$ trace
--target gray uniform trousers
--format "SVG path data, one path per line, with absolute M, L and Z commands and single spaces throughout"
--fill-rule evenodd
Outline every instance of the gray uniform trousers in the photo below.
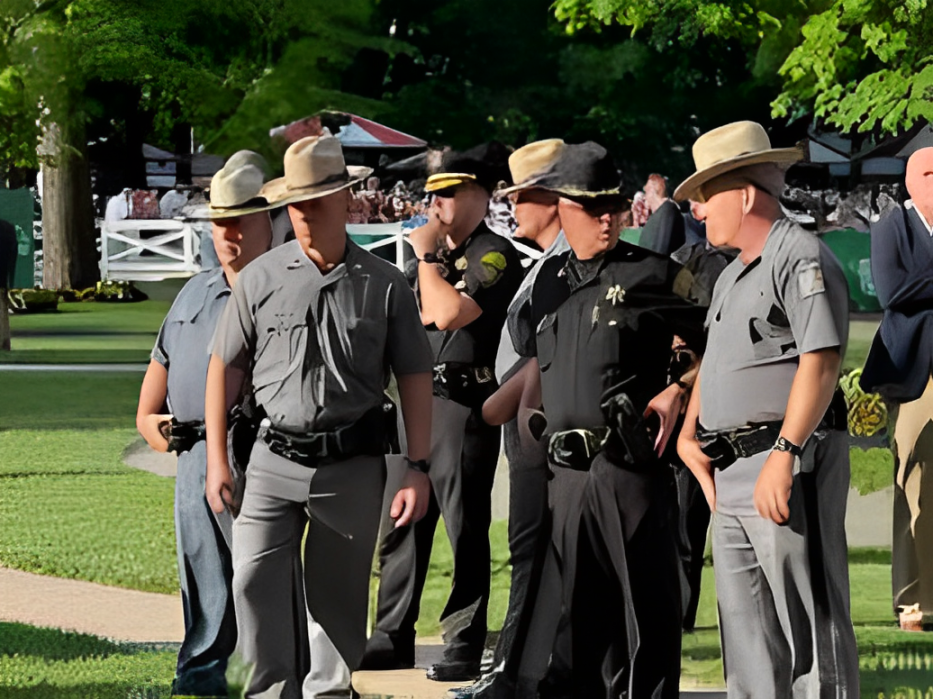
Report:
M 236 647 L 237 633 L 231 588 L 232 566 L 229 542 L 233 520 L 227 512 L 217 515 L 212 513 L 205 497 L 206 459 L 205 441 L 198 441 L 190 450 L 179 454 L 175 490 L 174 513 L 179 575 L 185 622 L 185 638 L 179 651 L 173 693 L 181 695 L 202 696 L 227 695 L 227 685 L 225 675 L 228 659 Z
M 311 699 L 341 691 L 349 696 L 349 671 L 355 668 L 365 647 L 370 573 L 377 535 L 385 480 L 384 457 L 359 457 L 316 469 L 303 467 L 271 453 L 263 442 L 257 442 L 251 454 L 242 507 L 233 529 L 234 592 L 241 650 L 245 661 L 254 667 L 246 698 Z M 310 672 L 303 671 L 307 666 L 303 643 L 308 621 L 305 609 L 296 609 L 295 572 L 303 567 L 307 612 L 314 621 L 310 633 Z M 301 543 L 307 524 L 307 534 L 302 552 Z
M 716 512 L 713 517 L 713 552 L 728 699 L 853 699 L 859 696 L 858 656 L 850 615 L 845 514 L 850 475 L 846 433 L 834 432 L 824 439 L 808 446 L 803 458 L 805 464 L 811 453 L 816 467 L 810 472 L 800 472 L 794 477 L 789 522 L 781 527 L 757 515 L 735 516 Z

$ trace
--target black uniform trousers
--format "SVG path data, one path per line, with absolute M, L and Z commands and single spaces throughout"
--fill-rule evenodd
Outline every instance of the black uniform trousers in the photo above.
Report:
M 711 518 L 711 513 L 699 483 L 686 466 L 679 462 L 671 464 L 673 476 L 672 482 L 674 490 L 670 521 L 671 529 L 674 533 L 679 562 L 679 571 L 683 617 L 683 630 L 689 632 L 694 631 L 699 601 L 707 537 Z
M 176 482 L 174 514 L 179 574 L 185 622 L 185 637 L 178 655 L 173 694 L 191 696 L 227 696 L 227 685 L 225 676 L 228 659 L 236 647 L 237 631 L 232 592 L 232 558 L 230 548 L 218 520 L 224 521 L 229 538 L 232 520 L 227 512 L 217 515 L 211 512 L 204 493 L 206 473 L 206 444 L 200 440 L 190 450 L 179 454 Z
M 572 544 L 576 530 L 576 552 L 565 556 L 567 563 L 561 573 L 565 582 L 563 615 L 548 676 L 542 687 L 542 695 L 580 698 L 675 699 L 679 696 L 681 633 L 680 593 L 674 540 L 668 524 L 667 485 L 656 469 L 639 473 L 618 467 L 599 454 L 585 475 L 580 522 L 566 522 L 565 540 Z M 557 665 L 570 659 L 569 667 Z
M 452 589 L 441 618 L 445 644 L 445 659 L 453 661 L 480 661 L 487 630 L 487 614 L 490 585 L 490 554 L 491 492 L 500 449 L 501 429 L 486 424 L 476 410 L 436 396 L 433 400 L 431 467 L 432 496 L 427 515 L 417 524 L 389 531 L 382 541 L 380 551 L 381 570 L 375 631 L 369 647 L 384 643 L 387 636 L 399 661 L 413 662 L 414 629 L 418 616 L 438 517 L 443 516 L 453 553 L 454 565 Z
M 510 491 L 509 514 L 509 542 L 511 565 L 509 603 L 494 655 L 493 672 L 484 678 L 474 696 L 490 699 L 510 699 L 523 693 L 517 688 L 521 681 L 532 693 L 541 678 L 551 649 L 547 634 L 540 633 L 542 619 L 536 619 L 534 633 L 531 626 L 536 617 L 535 605 L 541 585 L 546 556 L 550 545 L 551 519 L 548 503 L 548 484 L 550 473 L 544 448 L 539 442 L 531 443 L 529 439 L 521 440 L 517 418 L 503 426 L 503 444 L 509 467 Z M 549 609 L 559 609 L 559 596 Z

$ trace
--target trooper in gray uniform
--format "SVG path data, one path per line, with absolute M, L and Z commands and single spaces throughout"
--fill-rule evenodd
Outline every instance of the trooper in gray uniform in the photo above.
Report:
M 809 699 L 859 697 L 858 658 L 850 617 L 846 538 L 844 526 L 849 470 L 845 406 L 835 389 L 848 334 L 848 287 L 838 261 L 820 240 L 783 217 L 778 199 L 783 188 L 785 168 L 801 158 L 798 148 L 772 149 L 766 131 L 754 122 L 737 122 L 702 135 L 692 149 L 698 171 L 679 187 L 674 198 L 706 202 L 708 238 L 713 245 L 737 248 L 740 256 L 719 276 L 709 311 L 707 349 L 678 443 L 678 452 L 699 481 L 713 512 L 713 550 L 726 678 L 729 699 Z
M 349 671 L 355 669 L 365 646 L 370 571 L 379 524 L 385 479 L 385 452 L 394 420 L 385 407 L 390 368 L 397 379 L 411 467 L 390 509 L 398 527 L 417 521 L 427 508 L 430 484 L 427 478 L 433 357 L 412 295 L 401 272 L 348 240 L 346 229 L 351 180 L 337 139 L 328 133 L 295 142 L 285 154 L 285 177 L 267 184 L 261 193 L 271 202 L 287 206 L 297 237 L 262 257 L 241 277 L 217 330 L 208 373 L 206 408 L 208 451 L 207 497 L 216 513 L 233 504 L 233 483 L 227 468 L 226 409 L 245 376 L 261 421 L 249 461 L 240 512 L 233 526 L 234 597 L 242 655 L 254 667 L 246 697 L 350 696 Z M 303 567 L 306 608 L 322 632 L 311 637 L 311 672 L 303 676 L 300 642 L 306 614 L 293 606 L 292 572 Z M 343 676 L 343 686 L 316 687 L 314 678 Z
M 204 397 L 211 339 L 241 269 L 270 248 L 271 236 L 270 207 L 257 197 L 264 180 L 265 163 L 259 155 L 245 151 L 235 154 L 213 178 L 210 190 L 213 241 L 222 266 L 196 275 L 181 290 L 162 325 L 141 390 L 137 418 L 138 429 L 153 449 L 178 453 L 178 464 L 175 492 L 175 526 L 179 572 L 185 621 L 185 639 L 179 651 L 172 696 L 227 697 L 226 666 L 237 640 L 231 585 L 232 573 L 230 546 L 232 519 L 227 511 L 212 515 L 204 494 L 207 458 L 204 437 Z

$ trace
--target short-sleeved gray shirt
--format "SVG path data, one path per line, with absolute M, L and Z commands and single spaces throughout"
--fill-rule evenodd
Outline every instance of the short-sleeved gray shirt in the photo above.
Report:
M 219 320 L 231 293 L 221 268 L 199 273 L 191 278 L 178 294 L 160 330 L 150 357 L 167 368 L 167 403 L 170 411 L 179 422 L 203 421 L 206 378 L 210 355 L 210 344 Z
M 848 285 L 838 260 L 819 238 L 784 218 L 775 222 L 760 257 L 747 265 L 737 258 L 723 272 L 716 284 L 707 320 L 709 335 L 700 376 L 700 423 L 707 429 L 716 430 L 783 419 L 800 355 L 833 347 L 844 353 L 848 337 Z M 717 473 L 717 508 L 725 513 L 745 515 L 755 513 L 752 497 L 760 468 L 767 457 L 767 451 Z
M 382 401 L 390 367 L 396 375 L 432 372 L 433 358 L 413 295 L 401 271 L 348 241 L 345 260 L 325 276 L 305 254 L 297 241 L 289 242 L 261 256 L 241 272 L 231 299 L 218 327 L 212 352 L 227 364 L 250 374 L 255 397 L 275 427 L 298 433 L 328 431 L 351 424 Z

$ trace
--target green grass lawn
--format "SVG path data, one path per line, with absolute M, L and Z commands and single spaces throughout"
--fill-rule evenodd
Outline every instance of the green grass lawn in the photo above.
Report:
M 101 303 L 91 302 L 61 303 L 57 312 L 50 313 L 18 314 L 11 317 L 12 351 L 0 353 L 0 363 L 146 363 L 162 321 L 171 305 L 170 300 L 150 300 L 137 303 Z

